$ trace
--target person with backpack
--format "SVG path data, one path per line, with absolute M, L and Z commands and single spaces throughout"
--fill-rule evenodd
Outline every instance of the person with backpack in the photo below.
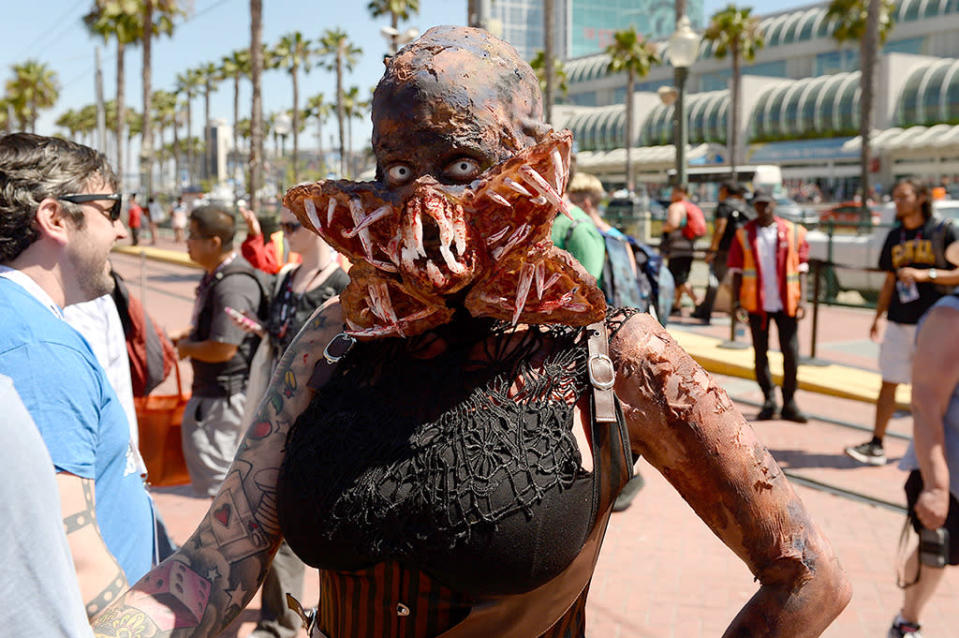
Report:
M 577 173 L 571 180 L 567 191 L 571 202 L 585 212 L 599 231 L 604 240 L 605 250 L 602 272 L 599 284 L 608 303 L 616 307 L 629 307 L 653 314 L 665 325 L 671 307 L 673 291 L 671 275 L 663 267 L 661 258 L 648 246 L 610 225 L 600 214 L 599 205 L 604 195 L 602 184 L 596 176 L 585 173 Z M 574 228 L 576 223 L 571 223 L 570 228 Z
M 269 276 L 256 270 L 232 249 L 236 223 L 228 212 L 216 206 L 202 206 L 191 211 L 187 241 L 189 257 L 206 271 L 198 287 L 190 327 L 173 337 L 180 359 L 190 358 L 193 369 L 192 396 L 185 409 L 182 423 L 183 451 L 194 492 L 199 496 L 213 496 L 225 478 L 243 434 L 243 419 L 251 360 L 260 340 L 259 335 L 241 330 L 228 315 L 233 312 L 264 320 L 269 301 Z
M 718 202 L 714 215 L 714 225 L 711 245 L 704 259 L 710 268 L 709 283 L 702 303 L 697 307 L 692 316 L 704 321 L 707 326 L 711 323 L 711 314 L 719 288 L 728 272 L 727 262 L 729 248 L 739 227 L 745 224 L 748 218 L 745 212 L 746 207 L 741 198 L 742 192 L 741 187 L 735 182 L 730 180 L 720 185 L 717 197 Z
M 682 298 L 684 294 L 692 300 L 694 308 L 701 304 L 688 280 L 694 256 L 695 240 L 706 233 L 705 218 L 701 209 L 688 199 L 688 188 L 685 184 L 673 186 L 671 197 L 672 204 L 668 207 L 666 220 L 662 227 L 663 235 L 660 252 L 668 259 L 668 267 L 674 279 L 675 289 L 673 312 L 679 314 Z
M 776 417 L 777 409 L 768 358 L 768 346 L 771 321 L 775 321 L 783 360 L 782 407 L 781 418 L 799 423 L 807 423 L 807 416 L 797 407 L 794 396 L 798 386 L 798 321 L 805 316 L 805 280 L 808 269 L 809 248 L 804 227 L 774 215 L 775 199 L 759 189 L 751 200 L 758 217 L 737 230 L 729 251 L 728 266 L 733 275 L 733 312 L 746 311 L 753 341 L 755 377 L 766 399 L 755 420 L 769 420 Z

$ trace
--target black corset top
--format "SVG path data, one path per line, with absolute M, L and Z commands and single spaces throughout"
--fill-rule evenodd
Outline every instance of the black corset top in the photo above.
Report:
M 291 429 L 279 479 L 278 508 L 283 533 L 298 556 L 314 568 L 349 572 L 391 559 L 428 574 L 457 591 L 473 595 L 508 594 L 532 590 L 564 570 L 580 550 L 595 521 L 593 475 L 584 470 L 572 429 L 574 404 L 588 388 L 586 344 L 580 329 L 533 327 L 521 334 L 487 320 L 465 319 L 444 327 L 445 350 L 426 359 L 416 356 L 424 341 L 391 339 L 356 344 Z

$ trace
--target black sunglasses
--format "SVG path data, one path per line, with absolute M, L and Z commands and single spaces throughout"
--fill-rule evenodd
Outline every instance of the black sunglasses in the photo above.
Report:
M 287 234 L 291 234 L 302 228 L 302 224 L 295 222 L 281 222 L 279 225 L 283 231 Z
M 69 194 L 58 197 L 58 199 L 64 201 L 76 204 L 81 204 L 95 201 L 110 200 L 114 202 L 108 212 L 99 211 L 113 222 L 117 221 L 120 217 L 122 212 L 122 193 L 112 193 L 110 194 Z

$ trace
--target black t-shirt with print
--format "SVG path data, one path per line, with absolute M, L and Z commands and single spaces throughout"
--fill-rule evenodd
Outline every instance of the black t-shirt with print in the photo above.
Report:
M 947 246 L 956 239 L 955 229 L 951 224 L 943 222 L 940 218 L 932 217 L 923 226 L 913 229 L 907 229 L 900 224 L 890 230 L 887 236 L 879 257 L 879 269 L 894 273 L 900 268 L 907 267 L 926 269 L 944 266 L 936 264 L 936 248 L 933 244 L 941 235 L 943 244 Z M 898 290 L 894 290 L 888 311 L 888 319 L 897 323 L 915 325 L 919 319 L 942 295 L 934 283 L 917 283 L 919 295 L 917 299 L 902 304 Z

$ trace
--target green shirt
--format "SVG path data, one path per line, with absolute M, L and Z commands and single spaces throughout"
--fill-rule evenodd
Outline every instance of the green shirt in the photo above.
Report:
M 575 257 L 583 266 L 597 281 L 601 280 L 605 255 L 605 243 L 601 234 L 589 216 L 581 209 L 574 205 L 569 205 L 569 209 L 577 223 L 571 234 L 567 243 L 566 238 L 569 231 L 574 222 L 562 214 L 558 214 L 553 223 L 551 236 L 554 245 L 565 250 Z

